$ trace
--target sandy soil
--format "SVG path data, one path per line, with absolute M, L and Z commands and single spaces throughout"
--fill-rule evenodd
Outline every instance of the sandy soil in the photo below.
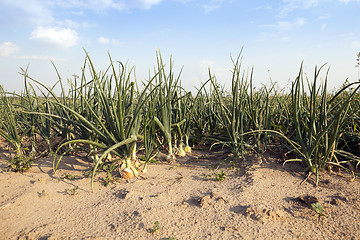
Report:
M 162 163 L 150 164 L 148 173 L 142 173 L 140 178 L 122 179 L 105 187 L 102 180 L 106 175 L 99 175 L 95 184 L 95 193 L 91 192 L 90 179 L 84 177 L 83 173 L 91 168 L 91 164 L 85 160 L 76 156 L 64 158 L 57 173 L 53 176 L 51 167 L 52 162 L 50 158 L 35 162 L 33 168 L 23 174 L 4 171 L 9 154 L 5 151 L 1 151 L 0 160 L 0 239 L 360 239 L 360 181 L 345 173 L 322 173 L 319 186 L 314 186 L 312 177 L 306 182 L 300 184 L 304 179 L 303 167 L 297 163 L 290 163 L 283 166 L 279 158 L 269 154 L 265 155 L 261 164 L 257 161 L 249 158 L 244 166 L 232 168 L 230 164 L 222 164 L 218 170 L 208 170 L 223 162 L 223 156 L 205 151 L 197 151 L 173 164 Z M 319 217 L 304 200 L 305 195 L 315 196 L 329 218 Z M 223 181 L 217 181 L 215 173 L 220 173 L 222 169 L 227 175 Z M 75 176 L 74 180 L 65 179 L 66 173 Z

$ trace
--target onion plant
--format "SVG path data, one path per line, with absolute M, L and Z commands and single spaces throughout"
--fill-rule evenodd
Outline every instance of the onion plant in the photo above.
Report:
M 178 99 L 178 109 L 179 107 L 178 116 L 178 120 L 176 121 L 180 122 L 183 121 L 183 124 L 179 124 L 177 127 L 180 135 L 179 151 L 182 155 L 186 155 L 186 153 L 191 153 L 191 148 L 189 144 L 189 140 L 192 133 L 191 129 L 193 117 L 195 111 L 194 104 L 194 98 L 191 94 L 191 92 L 187 93 L 182 89 L 184 91 L 182 99 Z M 185 147 L 183 147 L 184 141 L 185 143 Z M 185 137 L 185 139 L 182 138 Z
M 252 81 L 250 81 L 250 92 L 248 96 L 248 105 L 246 110 L 249 121 L 249 126 L 250 130 L 268 130 L 276 128 L 276 123 L 273 122 L 275 118 L 276 113 L 281 112 L 281 110 L 277 104 L 279 96 L 279 93 L 277 92 L 273 83 L 268 87 L 264 85 L 257 92 L 252 86 Z M 253 134 L 253 138 L 250 143 L 255 147 L 255 151 L 259 154 L 265 151 L 268 144 L 270 140 L 270 135 L 265 132 L 258 132 Z
M 212 141 L 215 137 L 216 133 L 222 132 L 222 130 L 216 115 L 220 110 L 221 106 L 217 102 L 217 96 L 216 92 L 219 92 L 220 96 L 224 96 L 224 90 L 216 81 L 215 76 L 212 76 L 209 69 L 209 79 L 201 85 L 201 87 L 197 90 L 197 94 L 194 99 L 191 109 L 191 129 L 193 133 L 192 137 L 201 143 L 205 143 L 207 141 Z M 207 89 L 207 85 L 209 82 L 211 83 L 209 89 Z M 214 90 L 216 87 L 216 91 Z
M 239 54 L 236 60 L 232 59 L 234 65 L 232 78 L 231 95 L 224 98 L 217 87 L 214 78 L 210 77 L 212 85 L 213 85 L 217 101 L 220 111 L 214 114 L 225 131 L 225 139 L 218 139 L 218 142 L 226 146 L 230 147 L 235 158 L 236 159 L 244 155 L 245 147 L 249 145 L 246 138 L 249 136 L 243 134 L 249 130 L 250 130 L 249 120 L 246 112 L 246 108 L 249 100 L 248 93 L 249 87 L 252 80 L 252 70 L 250 76 L 244 72 L 241 71 L 241 54 Z M 230 103 L 226 104 L 227 99 Z
M 150 97 L 146 104 L 145 109 L 144 115 L 142 123 L 143 125 L 142 129 L 143 133 L 144 149 L 145 149 L 143 159 L 144 163 L 143 172 L 147 172 L 147 167 L 149 162 L 154 159 L 157 155 L 158 149 L 162 146 L 156 142 L 156 134 L 155 113 L 156 115 L 155 108 L 155 103 L 153 99 L 156 98 L 152 95 L 150 95 Z
M 47 99 L 49 98 L 49 94 L 45 94 L 43 91 L 43 97 L 38 96 L 33 86 L 28 82 L 27 75 L 27 69 L 23 72 L 24 78 L 25 76 L 24 83 L 25 91 L 22 97 L 20 98 L 24 101 L 21 105 L 25 113 L 29 112 L 46 113 L 51 113 L 52 107 L 50 103 Z M 51 157 L 53 155 L 53 151 L 51 141 L 51 136 L 52 138 L 54 120 L 51 117 L 37 114 L 28 113 L 28 118 L 24 119 L 29 127 L 33 127 L 34 131 L 33 135 L 35 139 L 33 144 L 36 145 L 36 135 L 39 135 L 45 141 L 48 146 L 48 152 Z
M 110 62 L 109 68 L 102 74 L 97 73 L 89 56 L 87 54 L 86 58 L 89 63 L 89 67 L 92 79 L 91 78 L 93 95 L 96 99 L 96 103 L 98 107 L 94 107 L 94 103 L 93 99 L 87 99 L 79 89 L 77 93 L 82 96 L 83 106 L 90 118 L 86 117 L 61 103 L 56 103 L 71 113 L 75 121 L 73 123 L 89 131 L 89 135 L 94 134 L 97 136 L 94 140 L 80 139 L 71 140 L 61 145 L 57 151 L 67 144 L 78 143 L 89 145 L 94 148 L 99 148 L 103 152 L 100 157 L 95 157 L 95 165 L 92 176 L 92 185 L 97 168 L 106 161 L 106 157 L 111 153 L 122 159 L 121 164 L 122 167 L 131 169 L 136 176 L 138 170 L 133 166 L 132 161 L 135 156 L 137 139 L 138 139 L 142 113 L 143 108 L 149 96 L 146 92 L 151 84 L 152 80 L 136 95 L 135 90 L 134 83 L 131 79 L 132 68 L 128 73 L 126 67 L 119 61 L 119 72 L 117 72 L 114 64 L 109 54 Z M 55 171 L 60 160 L 53 166 Z M 115 89 L 110 89 L 113 83 Z
M 26 132 L 19 123 L 16 113 L 17 112 L 12 103 L 8 95 L 0 84 L 0 99 L 1 103 L 0 112 L 1 119 L 0 120 L 0 135 L 9 143 L 10 143 L 14 150 L 16 156 L 19 156 L 23 154 L 22 143 L 22 139 Z
M 24 126 L 19 118 L 19 113 L 22 110 L 12 101 L 19 101 L 15 94 L 11 94 L 4 91 L 3 87 L 0 84 L 0 135 L 11 145 L 13 152 L 11 157 L 8 162 L 9 164 L 8 168 L 16 172 L 22 172 L 30 168 L 33 162 L 33 155 L 27 154 L 23 145 L 23 139 L 33 128 Z
M 154 71 L 158 73 L 155 78 L 155 82 L 158 87 L 156 93 L 158 104 L 156 111 L 157 111 L 157 116 L 154 117 L 155 122 L 162 132 L 167 143 L 168 147 L 168 153 L 167 158 L 170 162 L 176 159 L 173 149 L 173 137 L 172 130 L 175 126 L 179 131 L 177 136 L 181 138 L 181 130 L 179 130 L 179 125 L 184 123 L 185 119 L 176 119 L 174 116 L 174 111 L 177 111 L 173 104 L 178 103 L 180 96 L 177 95 L 178 91 L 178 85 L 180 80 L 181 70 L 177 77 L 174 76 L 173 61 L 171 57 L 170 60 L 169 71 L 167 74 L 160 52 L 157 52 L 157 70 Z
M 94 164 L 91 183 L 92 189 L 96 172 L 100 169 L 118 169 L 136 175 L 139 170 L 135 164 L 139 147 L 145 149 L 142 158 L 144 162 L 143 172 L 149 163 L 165 145 L 168 160 L 175 160 L 175 154 L 182 156 L 191 151 L 189 141 L 204 143 L 211 147 L 218 144 L 228 148 L 236 159 L 244 158 L 249 149 L 260 154 L 265 151 L 270 140 L 282 139 L 285 146 L 297 156 L 285 162 L 300 161 L 304 163 L 310 173 L 315 174 L 317 183 L 320 170 L 334 165 L 344 168 L 344 164 L 350 161 L 360 164 L 360 157 L 346 147 L 352 140 L 356 146 L 360 140 L 360 105 L 359 82 L 351 83 L 347 82 L 334 94 L 329 93 L 327 87 L 328 71 L 321 83 L 320 75 L 324 66 L 315 69 L 314 79 L 309 80 L 303 72 L 302 64 L 289 94 L 277 90 L 274 84 L 257 89 L 253 87 L 253 69 L 243 71 L 241 61 L 241 52 L 236 59 L 231 58 L 233 65 L 230 91 L 220 84 L 209 68 L 209 78 L 197 91 L 194 95 L 181 87 L 180 77 L 183 69 L 175 76 L 172 56 L 169 65 L 164 64 L 160 51 L 156 53 L 157 60 L 154 72 L 140 89 L 137 85 L 133 69 L 120 62 L 114 62 L 109 54 L 110 65 L 105 71 L 97 72 L 87 52 L 80 75 L 68 80 L 69 89 L 65 87 L 64 82 L 53 63 L 58 78 L 52 88 L 28 76 L 28 68 L 21 70 L 24 77 L 25 89 L 21 94 L 8 93 L 0 86 L 0 135 L 10 143 L 17 157 L 25 153 L 21 142 L 24 136 L 31 137 L 34 146 L 37 136 L 42 137 L 49 147 L 49 153 L 52 154 L 52 136 L 61 137 L 61 142 L 54 153 L 53 168 L 55 173 L 65 153 L 72 151 L 86 151 Z M 60 94 L 55 93 L 60 89 Z
M 347 98 L 339 99 L 340 94 L 354 84 L 350 84 L 340 89 L 334 96 L 330 97 L 327 91 L 327 83 L 328 71 L 326 74 L 323 84 L 318 87 L 318 83 L 320 79 L 320 72 L 324 65 L 319 68 L 315 68 L 314 78 L 311 83 L 307 78 L 308 94 L 306 91 L 304 82 L 303 65 L 301 65 L 299 74 L 293 84 L 291 94 L 292 127 L 294 132 L 290 139 L 295 142 L 297 147 L 293 148 L 300 158 L 286 161 L 300 161 L 304 162 L 310 172 L 316 174 L 316 184 L 318 181 L 319 171 L 329 164 L 341 166 L 337 159 L 337 146 L 341 132 L 339 131 L 348 115 L 347 115 L 351 101 L 360 87 L 360 84 L 355 88 Z
M 27 70 L 22 69 L 22 74 L 25 78 L 25 94 L 19 98 L 24 99 L 25 104 L 21 106 L 25 114 L 28 114 L 27 125 L 32 125 L 35 129 L 36 134 L 43 138 L 48 145 L 50 155 L 53 155 L 53 144 L 50 140 L 56 136 L 60 136 L 62 140 L 60 141 L 66 141 L 74 138 L 74 120 L 69 111 L 64 107 L 74 109 L 74 107 L 69 99 L 73 99 L 69 95 L 65 93 L 65 89 L 62 83 L 62 80 L 54 64 L 54 67 L 58 75 L 58 79 L 52 87 L 49 87 L 28 75 Z M 62 87 L 60 97 L 55 92 L 55 88 L 58 86 Z M 40 95 L 36 94 L 40 91 Z

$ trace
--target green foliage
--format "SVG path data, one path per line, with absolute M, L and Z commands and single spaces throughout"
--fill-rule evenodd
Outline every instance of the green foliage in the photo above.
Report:
M 20 114 L 19 109 L 16 107 L 15 98 L 9 96 L 9 94 L 3 89 L 0 84 L 0 134 L 12 147 L 16 155 L 13 162 L 19 162 L 19 163 L 23 162 L 21 158 L 23 158 L 23 154 L 22 141 L 23 137 L 30 129 L 25 129 L 23 125 L 19 122 Z
M 23 172 L 30 169 L 33 163 L 33 156 L 29 155 L 28 156 L 23 154 L 19 155 L 16 155 L 13 157 L 8 161 L 9 165 L 8 164 L 8 169 L 15 172 Z
M 167 160 L 175 162 L 175 154 L 185 157 L 186 151 L 190 152 L 189 142 L 200 147 L 213 148 L 222 147 L 231 152 L 233 167 L 249 153 L 254 152 L 259 156 L 274 145 L 286 148 L 292 157 L 285 162 L 302 161 L 318 182 L 319 172 L 327 167 L 336 166 L 347 170 L 349 161 L 356 169 L 360 164 L 360 156 L 355 152 L 349 152 L 350 144 L 358 146 L 360 133 L 359 82 L 346 82 L 336 93 L 329 93 L 327 88 L 328 72 L 321 78 L 323 66 L 315 68 L 314 77 L 310 80 L 303 71 L 303 64 L 288 94 L 284 89 L 277 90 L 274 83 L 258 88 L 254 87 L 254 69 L 243 70 L 241 60 L 241 52 L 236 59 L 231 58 L 233 64 L 231 82 L 231 86 L 221 86 L 209 68 L 209 79 L 203 83 L 195 94 L 186 91 L 181 85 L 181 70 L 176 74 L 172 56 L 168 64 L 164 62 L 159 50 L 154 71 L 139 87 L 135 77 L 134 68 L 120 62 L 113 61 L 109 53 L 110 64 L 106 70 L 98 72 L 87 52 L 80 76 L 73 75 L 73 79 L 68 79 L 68 90 L 54 64 L 57 80 L 53 86 L 49 87 L 28 75 L 28 69 L 22 69 L 25 89 L 21 94 L 9 93 L 0 86 L 0 135 L 9 144 L 15 155 L 9 162 L 10 168 L 15 171 L 24 171 L 32 165 L 32 159 L 27 157 L 29 151 L 34 152 L 39 150 L 39 138 L 48 145 L 48 150 L 42 151 L 42 155 L 52 155 L 55 148 L 53 164 L 55 173 L 64 155 L 78 151 L 84 151 L 94 164 L 90 174 L 92 187 L 97 173 L 104 170 L 107 174 L 103 181 L 106 186 L 117 179 L 112 173 L 115 168 L 130 168 L 136 176 L 140 170 L 146 172 L 148 164 L 159 162 L 158 152 L 167 152 Z M 208 180 L 212 175 L 216 181 L 223 181 L 228 175 L 221 171 L 204 177 Z M 134 164 L 140 151 L 143 169 Z M 360 52 L 357 57 L 357 65 L 359 69 Z M 68 174 L 67 179 L 74 179 Z M 107 158 L 111 154 L 113 158 Z
M 110 163 L 108 164 L 103 164 L 105 165 L 101 168 L 106 172 L 106 177 L 102 179 L 103 183 L 103 184 L 105 187 L 109 186 L 110 183 L 112 183 L 116 182 L 119 178 L 114 175 L 114 171 L 115 171 L 120 167 L 116 164 L 112 164 Z
M 77 195 L 78 194 L 78 190 L 79 188 L 77 185 L 72 188 L 69 188 L 65 189 L 65 192 L 70 195 Z
M 323 213 L 323 207 L 320 203 L 316 202 L 317 203 L 312 203 L 311 206 L 312 210 L 316 212 L 318 215 L 319 219 L 319 221 L 322 216 L 323 216 L 327 218 L 329 217 Z
M 42 190 L 42 191 L 38 193 L 38 195 L 41 199 L 41 197 L 45 197 L 46 195 L 46 194 L 45 190 Z
M 214 173 L 216 177 L 215 176 L 216 180 L 217 181 L 223 181 L 225 180 L 227 176 L 225 172 L 223 170 L 219 170 L 221 171 L 217 173 Z
M 64 176 L 65 179 L 70 180 L 75 180 L 77 176 L 70 174 L 65 173 Z
M 212 175 L 210 174 L 205 174 L 204 177 L 205 180 L 209 180 Z
M 157 231 L 161 229 L 160 225 L 158 221 L 156 221 L 155 223 L 154 221 L 154 226 L 152 227 L 150 231 L 151 231 L 152 234 L 156 233 Z
M 316 175 L 316 184 L 318 183 L 319 171 L 330 164 L 338 165 L 337 156 L 339 153 L 336 148 L 338 144 L 341 129 L 348 115 L 348 111 L 353 98 L 360 87 L 360 83 L 347 97 L 342 97 L 342 93 L 348 89 L 354 84 L 349 84 L 343 87 L 333 96 L 328 96 L 327 87 L 327 73 L 323 85 L 318 87 L 317 83 L 320 77 L 320 72 L 323 66 L 318 69 L 315 67 L 315 72 L 314 79 L 311 84 L 307 79 L 308 93 L 305 91 L 303 70 L 301 65 L 299 74 L 292 86 L 291 101 L 292 124 L 293 134 L 289 135 L 292 150 L 297 154 L 301 161 L 305 163 L 309 171 Z M 295 161 L 299 161 L 297 158 Z
M 214 180 L 217 181 L 224 181 L 226 179 L 227 175 L 223 170 L 219 170 L 221 171 L 210 173 L 212 174 L 205 174 L 204 176 L 204 180 L 211 180 L 209 179 L 213 176 L 215 177 Z

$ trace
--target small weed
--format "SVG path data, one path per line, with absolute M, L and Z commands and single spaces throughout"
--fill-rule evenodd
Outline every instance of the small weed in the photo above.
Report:
M 119 165 L 113 164 L 109 164 L 111 165 L 105 165 L 102 167 L 103 169 L 106 173 L 106 177 L 102 179 L 103 183 L 104 186 L 106 187 L 111 183 L 117 182 L 115 181 L 119 179 L 119 178 L 113 175 L 113 172 L 119 168 Z
M 78 186 L 74 186 L 76 187 L 69 189 L 65 189 L 66 193 L 70 195 L 77 195 L 78 194 L 77 190 L 80 188 Z
M 179 165 L 181 164 L 177 164 L 175 165 L 170 167 L 169 169 L 172 170 L 170 169 L 175 169 L 181 166 Z
M 22 155 L 17 155 L 13 158 L 12 158 L 8 161 L 9 165 L 8 166 L 8 170 L 11 170 L 15 172 L 23 172 L 31 168 L 31 166 L 33 163 L 33 156 L 29 155 L 30 156 Z
M 317 213 L 319 217 L 319 222 L 322 215 L 323 216 L 327 218 L 329 217 L 323 213 L 323 207 L 320 203 L 316 202 L 314 203 L 312 203 L 311 206 L 312 210 L 316 212 Z
M 75 180 L 77 176 L 70 174 L 65 173 L 64 176 L 65 179 L 71 180 Z
M 110 173 L 108 173 L 106 177 L 102 179 L 103 183 L 103 184 L 106 188 L 110 183 L 112 183 L 116 182 L 119 178 L 115 176 L 114 176 Z
M 104 164 L 102 168 L 104 171 L 110 173 L 116 170 L 119 166 L 120 165 L 114 164 Z
M 225 180 L 227 176 L 225 172 L 222 170 L 221 169 L 219 173 L 214 172 L 211 174 L 205 174 L 204 176 L 204 180 L 208 181 L 213 175 L 215 176 L 215 180 L 218 181 L 223 181 Z
M 222 170 L 218 173 L 215 173 L 216 179 L 216 181 L 224 181 L 225 180 L 227 176 L 225 172 Z
M 231 164 L 230 170 L 234 170 L 236 167 L 236 161 L 232 161 L 228 162 Z
M 85 172 L 84 171 L 83 175 L 85 178 L 89 178 L 91 176 L 92 172 L 92 170 L 89 170 Z
M 154 224 L 153 228 L 151 230 L 152 235 L 153 234 L 162 228 L 159 226 L 159 222 L 157 220 Z
M 41 199 L 41 197 L 45 197 L 46 195 L 45 190 L 42 190 L 42 192 L 38 192 L 38 195 Z
M 106 176 L 107 177 L 102 179 L 103 181 L 103 185 L 106 187 L 108 187 L 110 183 L 113 183 L 114 181 L 114 180 L 111 175 L 109 176 L 110 175 Z
M 204 178 L 206 181 L 210 179 L 211 178 L 211 174 L 206 174 L 205 173 Z

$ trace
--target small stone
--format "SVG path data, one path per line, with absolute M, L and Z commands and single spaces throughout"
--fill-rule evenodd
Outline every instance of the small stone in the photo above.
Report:
M 340 199 L 336 198 L 333 198 L 330 202 L 331 204 L 336 205 L 343 205 L 343 203 Z
M 316 197 L 308 195 L 304 195 L 302 196 L 301 196 L 297 198 L 299 201 L 308 205 L 310 205 L 319 201 L 318 200 Z
M 208 206 L 208 205 L 212 205 L 212 201 L 210 200 L 212 200 L 211 195 L 207 195 L 203 197 L 198 200 L 199 203 L 201 207 Z
M 46 182 L 47 181 L 46 178 L 42 177 L 43 178 L 39 178 L 38 181 L 39 182 Z

